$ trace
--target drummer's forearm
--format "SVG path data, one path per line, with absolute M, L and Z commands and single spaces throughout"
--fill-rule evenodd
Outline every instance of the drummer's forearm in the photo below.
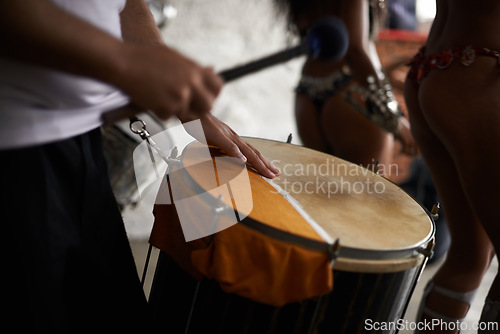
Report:
M 160 31 L 158 28 L 149 8 L 144 0 L 127 0 L 126 5 L 120 16 L 121 18 L 122 36 L 125 41 L 136 44 L 163 44 L 163 39 Z
M 124 54 L 125 44 L 119 39 L 66 11 L 46 0 L 24 0 L 20 1 L 0 1 L 0 42 L 2 46 L 0 50 L 0 56 L 78 75 L 86 76 L 112 83 L 119 72 L 121 63 L 117 60 Z
M 363 0 L 341 0 L 341 18 L 348 28 L 349 34 L 349 46 L 345 58 L 347 62 L 351 67 L 352 74 L 355 80 L 364 84 L 368 75 L 377 75 L 377 70 L 370 56 L 371 42 L 369 36 L 369 17 L 368 13 L 369 9 L 369 5 L 367 1 Z

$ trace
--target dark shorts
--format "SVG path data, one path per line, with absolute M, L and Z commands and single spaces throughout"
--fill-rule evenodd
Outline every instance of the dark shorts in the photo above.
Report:
M 1 297 L 2 309 L 2 327 L 15 328 L 17 332 L 98 332 L 141 331 L 138 326 L 145 326 L 146 301 L 137 273 L 121 216 L 109 183 L 105 159 L 102 153 L 100 129 L 96 129 L 86 134 L 62 141 L 34 147 L 0 151 L 1 196 L 0 200 L 2 233 L 1 252 L 3 280 Z

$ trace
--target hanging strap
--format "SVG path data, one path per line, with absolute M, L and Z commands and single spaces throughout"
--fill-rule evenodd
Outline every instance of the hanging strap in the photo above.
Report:
M 169 165 L 172 163 L 173 159 L 177 158 L 178 151 L 176 147 L 174 147 L 169 157 L 167 157 L 153 139 L 151 135 L 147 129 L 146 124 L 144 121 L 135 116 L 129 118 L 130 122 L 129 127 L 132 132 L 140 136 L 142 140 L 146 141 L 150 158 L 152 162 L 155 172 L 157 178 L 163 177 L 159 173 L 157 167 L 155 158 L 153 152 L 153 148 L 159 156 Z M 152 244 L 149 244 L 147 255 L 141 279 L 142 286 L 144 286 L 146 276 L 150 260 L 151 253 L 152 249 Z

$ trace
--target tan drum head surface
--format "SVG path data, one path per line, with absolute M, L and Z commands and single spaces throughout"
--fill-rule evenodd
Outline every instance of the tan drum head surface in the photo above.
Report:
M 237 159 L 233 158 L 226 160 L 222 152 L 216 149 L 211 149 L 212 159 L 207 160 L 203 152 L 207 147 L 197 142 L 188 146 L 182 154 L 182 161 L 188 174 L 184 176 L 184 181 L 192 181 L 185 185 L 191 190 L 198 187 L 207 192 L 215 199 L 222 195 L 220 201 L 238 212 L 239 217 L 249 217 L 254 220 L 284 231 L 321 242 L 325 241 L 307 222 L 300 213 L 263 178 L 257 173 L 249 169 Z M 225 188 L 229 186 L 231 196 L 220 193 L 221 185 Z
M 308 221 L 319 226 L 331 240 L 340 240 L 339 256 L 335 262 L 334 268 L 347 271 L 372 272 L 392 272 L 404 270 L 420 265 L 425 258 L 419 252 L 426 249 L 434 234 L 434 225 L 426 211 L 402 189 L 387 179 L 367 169 L 334 156 L 299 146 L 275 141 L 253 138 L 244 139 L 256 148 L 282 172 L 281 176 L 271 180 L 266 179 L 255 173 L 248 173 L 252 190 L 253 209 L 249 212 L 249 217 L 287 232 L 296 233 L 296 227 Z M 214 178 L 214 164 L 211 160 L 205 161 L 197 150 L 203 149 L 199 145 L 195 144 L 187 147 L 183 153 L 183 163 L 194 186 L 211 191 L 215 186 L 210 184 Z M 301 229 L 300 235 L 317 240 L 323 240 L 316 229 Z M 218 163 L 217 171 L 234 169 L 234 164 Z M 239 193 L 238 189 L 243 190 L 243 187 L 233 187 L 235 196 Z M 231 199 L 224 198 L 225 205 L 231 206 Z M 241 190 L 240 198 L 246 195 Z M 281 194 L 286 193 L 286 198 L 279 194 L 281 189 Z
M 364 168 L 336 157 L 306 148 L 285 143 L 253 138 L 245 138 L 246 141 L 256 148 L 282 172 L 281 176 L 272 180 L 297 200 L 312 218 L 334 239 L 340 238 L 340 246 L 360 249 L 390 251 L 416 247 L 429 240 L 433 233 L 433 223 L 424 209 L 403 190 L 388 180 Z

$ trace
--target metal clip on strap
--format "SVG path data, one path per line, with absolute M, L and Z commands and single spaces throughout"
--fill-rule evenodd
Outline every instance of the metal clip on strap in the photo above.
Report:
M 177 146 L 173 148 L 169 157 L 166 156 L 161 149 L 152 138 L 151 134 L 147 131 L 146 127 L 146 123 L 142 120 L 134 116 L 130 118 L 130 122 L 129 126 L 131 131 L 139 136 L 146 141 L 150 158 L 155 170 L 156 177 L 159 178 L 160 176 L 152 150 L 153 148 L 159 156 L 166 162 L 169 169 L 170 169 L 175 165 L 180 165 L 180 160 L 178 157 L 178 151 Z
M 130 123 L 129 127 L 132 132 L 139 135 L 142 139 L 146 141 L 148 145 L 148 149 L 153 148 L 158 154 L 167 164 L 171 163 L 173 159 L 172 156 L 168 157 L 163 153 L 161 149 L 152 138 L 151 134 L 147 131 L 146 127 L 146 123 L 142 120 L 134 116 L 130 118 Z M 175 160 L 177 157 L 177 150 L 172 150 L 172 154 L 175 154 Z M 151 157 L 154 164 L 154 158 L 150 150 Z
M 135 116 L 130 118 L 130 122 L 129 127 L 132 132 L 139 135 L 143 140 L 145 140 L 150 137 L 150 133 L 147 131 L 145 122 Z

